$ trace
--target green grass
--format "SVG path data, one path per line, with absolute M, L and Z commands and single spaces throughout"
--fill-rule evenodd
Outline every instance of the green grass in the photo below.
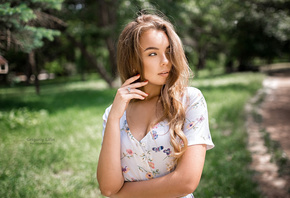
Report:
M 95 177 L 98 155 L 100 150 L 102 123 L 102 115 L 105 109 L 113 100 L 116 89 L 107 89 L 102 81 L 94 79 L 85 82 L 77 81 L 68 82 L 44 83 L 41 88 L 41 96 L 35 96 L 33 87 L 17 87 L 0 89 L 0 170 L 0 197 L 27 198 L 63 197 L 78 198 L 101 197 Z M 263 75 L 250 73 L 241 73 L 229 75 L 222 75 L 209 78 L 192 79 L 192 85 L 198 87 L 205 95 L 208 105 L 212 137 L 216 146 L 213 150 L 208 151 L 204 171 L 200 185 L 194 194 L 198 197 L 260 197 L 253 182 L 251 177 L 252 173 L 249 169 L 249 164 L 251 160 L 249 152 L 246 150 L 247 136 L 244 124 L 244 117 L 243 110 L 245 102 L 260 88 Z

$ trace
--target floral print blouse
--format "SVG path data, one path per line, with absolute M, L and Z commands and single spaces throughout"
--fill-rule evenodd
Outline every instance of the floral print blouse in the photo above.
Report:
M 162 121 L 157 124 L 148 132 L 144 138 L 139 141 L 134 138 L 130 131 L 126 118 L 126 110 L 120 120 L 121 146 L 121 162 L 123 174 L 126 181 L 137 181 L 150 179 L 163 176 L 173 171 L 176 165 L 174 159 L 171 155 L 174 151 L 173 147 L 170 143 L 170 137 L 169 128 L 167 120 Z M 188 145 L 205 144 L 207 145 L 207 150 L 214 147 L 211 137 L 208 121 L 208 115 L 206 102 L 200 90 L 192 87 L 188 87 L 186 97 L 183 97 L 182 101 L 186 111 L 186 119 L 183 131 L 186 136 L 188 141 Z M 103 134 L 104 134 L 106 123 L 111 107 L 110 105 L 106 110 L 103 116 L 104 123 L 103 124 Z M 190 194 L 184 197 L 190 198 L 188 197 L 194 197 Z

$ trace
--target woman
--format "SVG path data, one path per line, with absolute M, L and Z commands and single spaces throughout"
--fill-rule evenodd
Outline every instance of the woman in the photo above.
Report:
M 196 188 L 200 180 L 205 158 L 206 150 L 214 147 L 209 130 L 207 110 L 205 99 L 198 89 L 191 87 L 186 87 L 190 72 L 181 42 L 170 23 L 157 15 L 143 14 L 127 25 L 119 37 L 117 62 L 121 79 L 123 83 L 117 92 L 112 105 L 107 108 L 103 117 L 104 121 L 103 141 L 98 164 L 97 176 L 101 193 L 106 196 L 113 197 L 139 198 L 143 197 L 150 198 L 156 197 L 160 198 L 193 197 L 192 193 Z

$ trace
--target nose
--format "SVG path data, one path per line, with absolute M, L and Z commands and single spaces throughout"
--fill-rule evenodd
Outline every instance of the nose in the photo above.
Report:
M 168 65 L 169 63 L 169 59 L 168 54 L 164 53 L 162 57 L 161 63 L 162 67 L 164 65 Z

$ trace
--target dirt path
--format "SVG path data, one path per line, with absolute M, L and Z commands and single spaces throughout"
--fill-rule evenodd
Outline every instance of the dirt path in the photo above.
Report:
M 287 154 L 288 158 L 290 157 L 290 72 L 288 73 L 278 73 L 273 76 L 269 76 L 264 82 L 264 86 L 267 92 L 265 99 L 261 107 L 262 111 L 263 121 L 263 126 L 270 135 L 272 139 L 279 142 L 284 152 Z
M 247 117 L 247 126 L 249 139 L 248 148 L 252 154 L 252 162 L 251 167 L 256 173 L 253 178 L 258 181 L 260 189 L 264 197 L 271 198 L 290 198 L 290 177 L 288 169 L 286 172 L 288 174 L 279 174 L 279 168 L 276 163 L 272 161 L 273 156 L 269 153 L 269 149 L 265 145 L 265 141 L 264 137 L 265 133 L 268 133 L 271 140 L 278 142 L 286 158 L 290 159 L 290 73 L 283 72 L 285 73 L 278 73 L 272 76 L 268 76 L 263 83 L 263 89 L 259 91 L 257 95 L 253 98 L 251 100 L 246 107 Z

